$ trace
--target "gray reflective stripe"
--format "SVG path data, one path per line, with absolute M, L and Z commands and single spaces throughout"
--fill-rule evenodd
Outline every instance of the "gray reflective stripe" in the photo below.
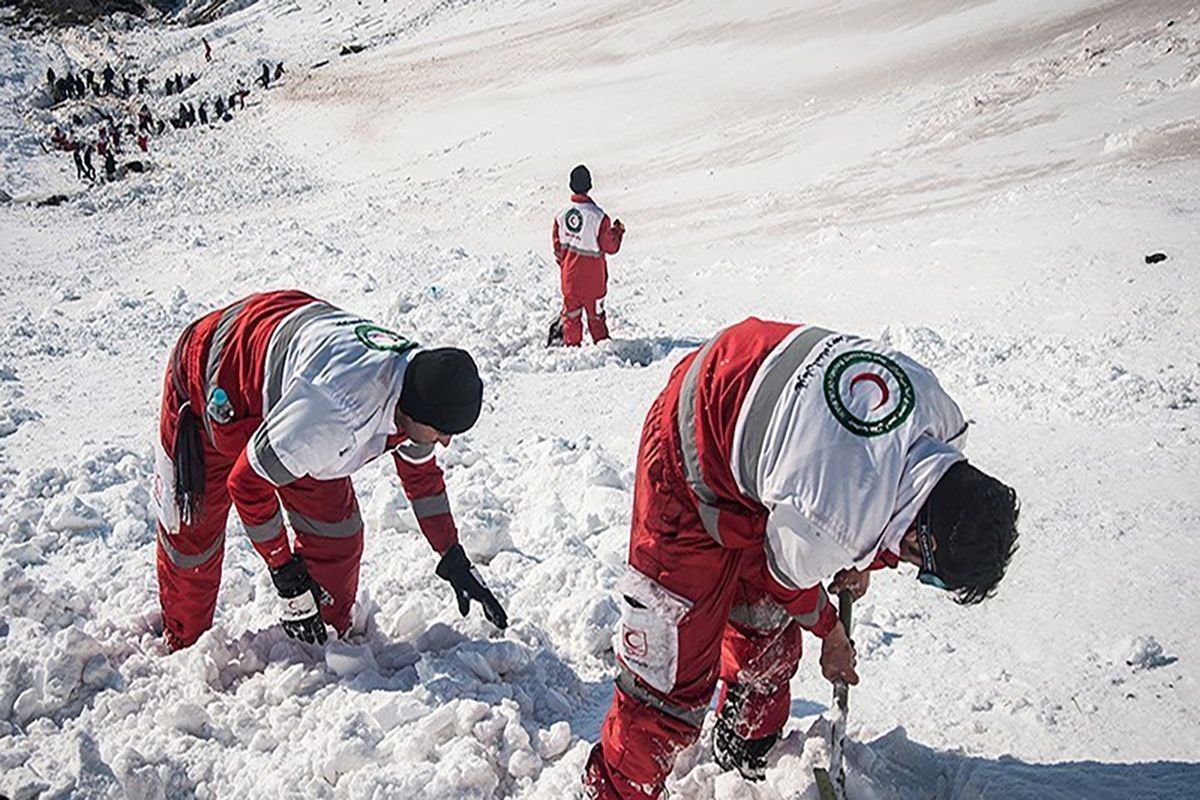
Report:
M 450 513 L 451 510 L 447 494 L 443 493 L 435 496 L 412 499 L 411 504 L 415 515 L 418 519 Z
M 810 326 L 794 337 L 782 353 L 767 369 L 752 399 L 743 424 L 738 467 L 741 486 L 751 498 L 762 502 L 757 492 L 757 479 L 759 462 L 769 423 L 779 399 L 816 344 L 834 332 Z
M 349 538 L 361 533 L 363 529 L 363 522 L 359 511 L 356 507 L 353 514 L 348 518 L 339 522 L 327 522 L 314 519 L 290 510 L 286 513 L 295 533 L 310 534 L 325 538 Z
M 669 703 L 643 687 L 637 683 L 632 672 L 623 664 L 619 664 L 619 671 L 615 684 L 625 694 L 646 704 L 659 711 L 683 722 L 694 728 L 701 728 L 708 705 L 697 709 L 689 709 Z
M 284 486 L 297 480 L 299 476 L 295 476 L 284 466 L 270 441 L 266 423 L 262 423 L 252 437 L 250 445 L 253 449 L 256 459 L 266 474 L 267 479 L 276 486 Z
M 792 619 L 786 610 L 777 604 L 769 602 L 746 605 L 737 605 L 732 608 L 729 615 L 730 621 L 760 630 L 767 631 L 775 630 L 783 627 Z
M 267 362 L 265 366 L 266 389 L 263 412 L 264 416 L 275 406 L 283 393 L 284 367 L 291 342 L 303 326 L 312 319 L 328 312 L 333 308 L 326 303 L 317 301 L 301 307 L 286 318 L 273 333 L 268 348 Z
M 434 454 L 435 445 L 431 443 L 427 444 L 412 442 L 405 442 L 394 448 L 395 452 L 405 460 L 411 463 L 419 463 L 424 461 Z
M 764 547 L 771 576 L 787 589 L 798 590 L 801 588 L 795 585 L 785 571 L 781 569 L 776 555 L 772 548 L 769 534 L 765 539 Z
M 268 541 L 276 537 L 282 531 L 283 519 L 281 511 L 277 508 L 275 513 L 270 520 L 262 524 L 256 525 L 245 526 L 246 532 L 253 542 L 261 542 Z
M 160 528 L 158 532 L 158 541 L 162 549 L 172 563 L 181 568 L 193 568 L 203 565 L 215 556 L 222 548 L 224 541 L 224 532 L 204 551 L 195 555 L 190 555 L 182 553 L 169 543 L 168 538 Z
M 577 253 L 582 255 L 595 257 L 603 254 L 600 250 L 590 250 L 569 244 L 561 243 L 561 249 Z
M 224 348 L 235 321 L 245 305 L 245 301 L 239 301 L 225 310 L 222 314 L 214 330 L 213 337 L 211 341 L 204 376 L 204 398 L 206 405 L 210 395 L 217 386 L 217 377 Z M 203 413 L 203 419 L 211 441 L 212 438 L 212 421 L 207 413 Z
M 704 345 L 695 357 L 686 374 L 681 389 L 677 409 L 679 436 L 685 479 L 692 491 L 698 499 L 700 516 L 705 529 L 718 544 L 722 544 L 717 525 L 719 510 L 716 506 L 718 499 L 715 493 L 704 483 L 696 441 L 696 401 L 698 390 L 698 380 L 702 363 L 722 333 L 718 333 Z
M 573 319 L 582 317 L 583 309 L 579 308 L 571 311 L 567 311 L 565 315 L 568 319 Z
M 818 602 L 815 608 L 812 612 L 806 614 L 794 615 L 793 619 L 804 628 L 811 628 L 817 624 L 823 611 L 828 604 L 828 596 L 823 586 L 818 586 L 819 594 Z

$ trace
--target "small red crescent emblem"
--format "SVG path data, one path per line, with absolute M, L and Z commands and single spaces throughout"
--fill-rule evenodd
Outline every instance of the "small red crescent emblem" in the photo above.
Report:
M 868 381 L 877 386 L 881 394 L 881 399 L 871 410 L 877 410 L 886 404 L 891 396 L 885 380 L 880 376 L 873 373 L 865 372 L 857 375 L 852 378 L 849 385 L 849 392 L 853 394 L 855 386 L 862 381 Z

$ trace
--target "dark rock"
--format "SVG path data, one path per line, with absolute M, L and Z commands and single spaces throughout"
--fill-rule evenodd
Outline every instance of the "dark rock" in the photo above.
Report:
M 1149 265 L 1155 264 L 1167 260 L 1167 254 L 1160 252 L 1156 252 L 1145 256 L 1145 263 Z

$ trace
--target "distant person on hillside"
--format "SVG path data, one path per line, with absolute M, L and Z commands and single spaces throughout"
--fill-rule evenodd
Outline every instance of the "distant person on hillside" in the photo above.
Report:
M 421 531 L 440 557 L 434 574 L 450 583 L 461 615 L 467 615 L 471 601 L 479 602 L 488 621 L 504 629 L 508 616 L 461 548 L 435 447 L 472 428 L 481 412 L 483 384 L 470 354 L 455 348 L 426 349 L 376 324 L 298 291 L 272 291 L 250 296 L 191 323 L 175 345 L 165 377 L 158 439 L 154 500 L 158 517 L 157 569 L 166 643 L 172 651 L 189 646 L 211 626 L 220 582 L 228 513 L 235 506 L 252 544 L 266 562 L 282 602 L 281 621 L 286 634 L 310 642 L 326 642 L 328 624 L 342 637 L 350 630 L 363 548 L 363 522 L 350 476 L 365 465 L 389 453 Z M 295 537 L 295 550 L 290 546 L 285 516 Z
M 83 160 L 87 178 L 91 181 L 95 181 L 97 176 L 93 165 L 91 156 L 93 148 L 93 146 L 89 143 L 84 146 L 83 153 Z
M 271 78 L 269 64 L 265 63 L 262 66 L 262 70 L 260 76 L 256 81 L 261 84 L 264 89 L 268 89 Z
M 275 81 L 279 81 L 282 77 L 284 73 L 284 67 L 282 62 L 279 62 L 277 65 L 273 76 Z
M 222 99 L 219 95 L 214 103 L 214 109 L 215 115 L 218 120 L 223 118 L 225 114 L 225 107 Z M 233 99 L 231 95 L 231 104 Z
M 103 93 L 106 95 L 110 95 L 114 93 L 114 86 L 115 72 L 110 65 L 106 65 L 106 66 L 102 73 L 103 82 L 102 87 Z
M 74 163 L 77 173 L 77 178 L 81 180 L 87 180 L 87 171 L 83 162 L 81 151 L 81 147 L 75 147 L 72 152 Z
M 206 106 L 206 101 L 202 100 L 197 110 L 200 123 L 207 125 L 209 121 Z
M 117 166 L 113 152 L 110 148 L 105 154 L 104 167 L 107 181 L 111 182 L 115 179 Z
M 592 185 L 590 173 L 585 165 L 578 165 L 571 171 L 569 183 L 572 194 L 569 204 L 555 217 L 552 236 L 555 258 L 560 270 L 560 281 L 563 298 L 562 321 L 562 341 L 565 346 L 579 346 L 582 340 L 582 315 L 587 312 L 589 331 L 594 343 L 609 338 L 604 303 L 607 290 L 607 268 L 606 255 L 619 252 L 625 230 L 619 219 L 611 223 L 608 215 L 592 201 L 589 195 Z
M 600 800 L 657 799 L 679 753 L 697 741 L 718 680 L 723 682 L 711 738 L 715 763 L 755 781 L 764 778 L 768 755 L 791 715 L 790 681 L 801 657 L 802 630 L 820 640 L 820 670 L 830 682 L 858 683 L 855 650 L 826 592 L 848 591 L 858 598 L 868 589 L 869 570 L 913 564 L 920 583 L 946 592 L 962 605 L 980 603 L 995 592 L 1017 547 L 1019 506 L 1014 490 L 975 467 L 963 453 L 968 423 L 930 369 L 882 343 L 813 326 L 748 318 L 723 330 L 677 364 L 646 417 L 638 454 L 627 570 L 614 586 L 621 617 L 613 638 L 618 670 L 612 703 L 585 769 L 586 796 Z M 912 675 L 912 679 L 937 680 L 937 675 Z
M 139 95 L 144 94 L 148 91 L 149 82 L 147 78 L 143 76 L 138 78 L 137 85 L 137 91 Z
M 204 49 L 204 53 L 206 62 L 212 62 L 212 49 L 206 37 L 202 37 L 202 41 Z

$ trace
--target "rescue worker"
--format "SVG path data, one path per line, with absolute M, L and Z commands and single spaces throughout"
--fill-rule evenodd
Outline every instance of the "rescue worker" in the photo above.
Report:
M 836 576 L 841 587 L 865 590 L 864 570 L 912 562 L 922 582 L 949 591 L 963 604 L 978 603 L 993 593 L 1016 547 L 1018 507 L 1014 491 L 967 462 L 962 452 L 967 426 L 961 412 L 928 369 L 880 343 L 815 327 L 751 319 L 730 326 L 680 362 L 648 413 L 639 447 L 628 569 L 615 586 L 622 615 L 614 640 L 619 670 L 611 706 L 585 770 L 584 782 L 592 798 L 658 798 L 678 752 L 696 740 L 718 678 L 723 682 L 713 740 L 716 763 L 754 779 L 764 776 L 767 755 L 790 715 L 789 683 L 800 658 L 802 628 L 822 640 L 820 667 L 827 680 L 857 683 L 854 650 L 822 585 Z
M 454 348 L 425 349 L 375 324 L 296 290 L 255 294 L 193 322 L 183 333 L 173 351 L 164 381 L 154 498 L 158 516 L 157 570 L 166 644 L 173 651 L 191 645 L 211 625 L 218 593 L 228 512 L 234 505 L 253 545 L 266 562 L 283 604 L 281 619 L 286 634 L 311 642 L 325 642 L 328 624 L 341 636 L 350 629 L 363 547 L 363 523 L 349 475 L 386 452 L 393 454 L 395 467 L 423 534 L 440 557 L 435 574 L 451 583 L 461 613 L 466 616 L 471 599 L 480 603 L 488 620 L 502 629 L 508 624 L 505 611 L 481 579 L 461 547 L 434 447 L 473 427 L 481 410 L 482 384 L 470 354 Z M 295 550 L 289 544 L 285 515 L 295 536 Z
M 619 252 L 625 230 L 619 219 L 613 222 L 588 196 L 593 184 L 587 166 L 577 165 L 570 174 L 571 201 L 555 218 L 552 237 L 555 257 L 560 269 L 561 288 L 563 297 L 562 322 L 562 343 L 567 346 L 579 346 L 582 341 L 582 315 L 587 312 L 589 333 L 595 343 L 609 338 L 604 307 L 607 285 L 607 265 L 605 255 Z

